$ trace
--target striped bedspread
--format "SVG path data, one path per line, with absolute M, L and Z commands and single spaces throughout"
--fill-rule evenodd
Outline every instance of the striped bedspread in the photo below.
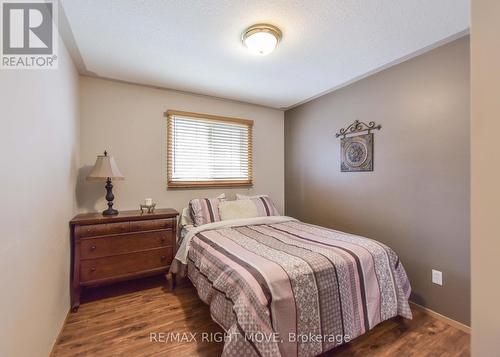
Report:
M 187 262 L 187 273 L 202 300 L 209 304 L 213 319 L 223 327 L 227 333 L 223 356 L 315 356 L 353 339 L 383 321 L 398 315 L 411 319 L 408 299 L 411 288 L 404 269 L 397 255 L 388 247 L 373 240 L 304 223 L 285 217 L 273 218 L 267 217 L 260 220 L 203 228 L 186 237 L 171 271 L 178 273 Z

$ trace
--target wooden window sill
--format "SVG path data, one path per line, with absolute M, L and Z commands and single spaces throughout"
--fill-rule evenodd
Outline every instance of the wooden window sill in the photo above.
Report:
M 248 187 L 253 185 L 252 181 L 193 181 L 170 181 L 166 184 L 168 188 L 200 188 L 221 187 Z

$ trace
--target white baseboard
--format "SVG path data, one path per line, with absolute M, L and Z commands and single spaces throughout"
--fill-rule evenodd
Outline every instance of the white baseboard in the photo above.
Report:
M 52 348 L 50 352 L 49 357 L 53 355 L 55 348 L 58 343 L 60 339 L 65 326 L 66 326 L 67 321 L 71 313 L 71 307 L 70 307 L 63 322 L 61 329 L 58 334 L 55 341 L 54 342 Z

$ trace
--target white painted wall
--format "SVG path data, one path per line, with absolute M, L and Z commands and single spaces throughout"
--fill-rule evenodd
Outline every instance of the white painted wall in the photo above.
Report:
M 0 249 L 0 280 L 1 284 L 0 303 L 0 356 L 47 356 L 61 328 L 69 308 L 69 271 L 70 259 L 68 222 L 76 212 L 75 195 L 76 175 L 78 171 L 79 130 L 78 85 L 79 77 L 62 42 L 59 42 L 59 68 L 55 70 L 0 70 L 0 226 L 1 230 Z
M 284 111 L 210 97 L 81 76 L 80 84 L 81 102 L 81 166 L 77 190 L 78 206 L 81 211 L 100 211 L 106 208 L 104 182 L 86 182 L 85 177 L 95 162 L 96 156 L 106 150 L 114 156 L 121 171 L 126 177 L 125 181 L 114 182 L 115 206 L 118 210 L 137 209 L 139 204 L 146 197 L 152 197 L 159 207 L 172 207 L 180 210 L 187 205 L 191 198 L 200 197 L 213 197 L 224 191 L 231 198 L 236 193 L 268 193 L 282 213 L 284 204 Z M 166 119 L 163 114 L 168 109 L 172 109 L 250 119 L 254 120 L 254 186 L 250 189 L 223 188 L 219 189 L 187 189 L 166 190 Z

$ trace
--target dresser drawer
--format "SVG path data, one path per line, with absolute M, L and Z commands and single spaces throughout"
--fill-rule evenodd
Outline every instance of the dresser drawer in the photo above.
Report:
M 115 223 L 111 223 L 91 225 L 80 225 L 75 227 L 75 235 L 81 238 L 86 237 L 99 236 L 113 234 L 118 234 L 125 233 L 130 231 L 130 222 L 119 222 Z
M 167 268 L 170 264 L 173 258 L 173 247 L 166 247 L 140 252 L 120 255 L 86 260 L 82 260 L 80 272 L 81 282 L 90 282 L 96 280 L 119 277 L 135 273 L 139 273 L 162 268 Z
M 160 231 L 155 231 L 135 233 L 128 233 L 120 235 L 103 236 L 96 238 L 86 238 L 81 240 L 80 254 L 82 259 L 86 259 L 102 257 L 134 252 L 154 248 L 161 247 L 174 246 L 175 242 L 173 231 L 169 230 L 158 230 Z
M 163 229 L 171 229 L 176 225 L 175 219 L 157 219 L 153 220 L 131 221 L 130 224 L 130 231 L 134 232 L 137 231 L 143 231 Z

